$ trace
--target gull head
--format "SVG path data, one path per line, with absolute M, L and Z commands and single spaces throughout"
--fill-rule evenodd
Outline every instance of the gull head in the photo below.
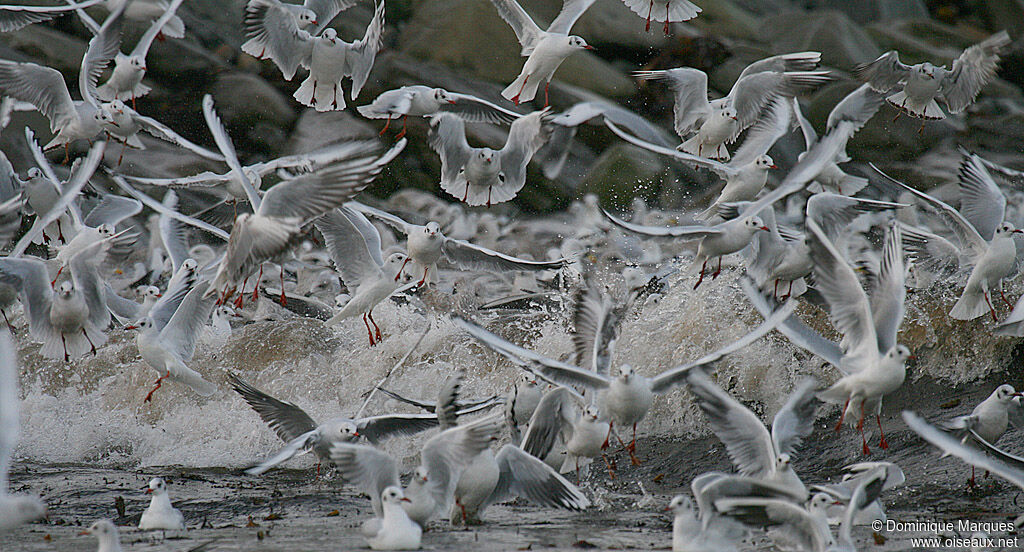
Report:
M 335 440 L 339 440 L 343 442 L 349 442 L 353 441 L 360 436 L 360 435 L 355 424 L 349 421 L 342 421 L 331 429 L 329 437 Z
M 226 319 L 234 317 L 241 317 L 233 307 L 225 304 L 218 307 L 214 312 L 214 316 L 222 319 Z
M 149 285 L 147 286 L 140 286 L 137 292 L 138 296 L 144 300 L 149 299 L 155 299 L 159 298 L 163 295 L 156 286 Z
M 481 162 L 488 165 L 492 163 L 496 152 L 488 148 L 480 148 L 476 153 L 477 159 Z
M 683 495 L 676 495 L 665 509 L 665 511 L 672 511 L 675 515 L 692 514 L 694 513 L 694 505 L 692 500 L 689 496 Z
M 753 232 L 760 231 L 769 231 L 769 228 L 765 224 L 761 218 L 757 216 L 752 216 L 745 219 L 743 223 L 746 228 Z
M 1022 393 L 1018 392 L 1009 384 L 1002 384 L 992 393 L 1000 402 L 1007 403 L 1012 402 L 1017 397 L 1022 396 Z
M 635 374 L 633 367 L 627 364 L 623 364 L 619 369 L 619 378 L 625 381 L 629 381 Z
M 408 258 L 404 253 L 394 252 L 385 259 L 384 266 L 384 274 L 393 275 L 397 281 L 399 275 L 408 259 Z
M 719 116 L 725 119 L 738 120 L 738 114 L 736 110 L 731 105 L 726 105 L 719 110 L 718 113 Z
M 596 406 L 588 406 L 584 411 L 583 415 L 584 419 L 591 421 L 597 421 L 599 418 L 600 412 Z
M 428 482 L 428 473 L 426 467 L 420 466 L 415 469 L 412 475 L 412 479 L 410 483 L 416 482 L 423 483 Z
M 116 540 L 118 537 L 118 532 L 115 525 L 110 520 L 102 519 L 95 522 L 85 530 L 78 534 L 81 535 L 92 535 L 102 542 L 106 542 L 112 540 Z
M 188 258 L 183 261 L 179 270 L 195 271 L 198 267 L 198 262 L 192 258 Z
M 74 290 L 74 284 L 69 280 L 64 280 L 57 288 L 57 292 L 61 297 L 66 298 L 70 297 Z
M 914 358 L 909 348 L 901 344 L 897 344 L 887 353 L 886 357 L 902 364 L 907 360 Z
M 134 69 L 140 71 L 147 71 L 145 60 L 142 56 L 130 56 L 128 60 L 129 65 Z
M 456 103 L 447 90 L 440 88 L 435 88 L 432 90 L 432 94 L 435 101 L 440 104 L 448 103 L 449 104 L 454 104 Z
M 917 66 L 917 69 L 920 74 L 926 77 L 933 79 L 935 78 L 936 71 L 936 67 L 932 64 L 928 62 L 925 62 Z
M 114 227 L 108 224 L 104 223 L 99 225 L 97 229 L 98 234 L 104 238 L 108 237 L 113 236 L 115 232 Z
M 424 232 L 429 238 L 434 238 L 440 235 L 441 229 L 439 223 L 431 221 L 424 228 Z
M 27 172 L 27 177 L 30 179 L 42 178 L 43 174 L 41 170 L 36 167 L 31 167 Z
M 118 99 L 115 99 L 110 102 L 106 104 L 107 109 L 120 115 L 124 113 L 127 108 L 126 104 L 122 101 Z
M 398 486 L 389 486 L 383 490 L 381 497 L 383 502 L 393 504 L 399 504 L 402 502 L 410 502 L 412 501 L 405 497 L 403 492 Z
M 763 170 L 774 169 L 778 169 L 773 160 L 769 155 L 765 154 L 757 157 L 754 162 L 756 167 Z
M 834 499 L 825 493 L 817 493 L 811 497 L 808 506 L 808 510 L 812 513 L 821 512 L 825 512 L 829 506 L 833 505 Z
M 337 43 L 337 33 L 335 29 L 329 27 L 329 28 L 325 29 L 321 36 L 333 45 Z
M 148 485 L 145 489 L 145 494 L 163 495 L 167 492 L 166 488 L 166 484 L 164 480 L 159 477 L 155 477 L 149 481 Z
M 578 36 L 573 35 L 567 37 L 569 47 L 574 49 L 597 50 L 592 46 L 591 46 L 582 38 Z
M 124 327 L 124 329 L 129 330 L 134 330 L 145 331 L 155 326 L 153 322 L 149 317 L 146 317 L 133 324 Z
M 295 12 L 297 12 L 296 19 L 299 27 L 305 27 L 309 25 L 317 25 L 316 13 L 309 9 L 300 9 Z
M 109 107 L 105 105 L 93 113 L 93 119 L 98 123 L 102 125 L 109 125 L 116 126 L 113 116 Z
M 776 467 L 777 471 L 781 472 L 786 470 L 790 468 L 791 459 L 790 454 L 784 453 L 778 456 L 776 460 Z
M 528 387 L 534 387 L 538 385 L 538 383 L 535 375 L 531 373 L 528 373 L 521 376 L 520 380 L 522 384 Z
M 1012 234 L 1017 233 L 1024 233 L 1024 230 L 1016 229 L 1012 223 L 1004 222 L 998 226 L 995 231 L 995 236 L 1004 237 L 1012 237 Z

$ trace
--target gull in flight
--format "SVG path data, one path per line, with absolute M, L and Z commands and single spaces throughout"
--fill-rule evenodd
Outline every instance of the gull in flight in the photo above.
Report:
M 360 114 L 369 119 L 387 119 L 387 123 L 380 133 L 382 135 L 387 131 L 393 119 L 402 118 L 403 122 L 402 129 L 395 137 L 401 139 L 405 134 L 408 117 L 429 117 L 441 112 L 453 113 L 468 122 L 482 122 L 510 124 L 522 115 L 471 95 L 451 92 L 441 88 L 432 88 L 421 85 L 410 85 L 381 93 L 371 104 L 356 107 Z

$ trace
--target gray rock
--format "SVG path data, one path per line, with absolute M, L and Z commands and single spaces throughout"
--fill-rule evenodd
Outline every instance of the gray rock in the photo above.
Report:
M 774 53 L 783 53 L 810 50 L 820 51 L 822 55 L 822 64 L 846 70 L 850 70 L 858 64 L 870 61 L 882 54 L 880 49 L 861 27 L 840 11 L 817 11 L 803 14 L 791 12 L 769 17 L 766 26 L 770 44 Z
M 7 46 L 32 58 L 38 63 L 52 67 L 62 72 L 65 76 L 65 80 L 77 78 L 86 47 L 86 42 L 75 37 L 38 24 L 34 24 L 23 28 L 17 32 L 4 34 L 3 39 Z M 75 89 L 74 84 L 70 88 Z
M 733 38 L 761 40 L 764 34 L 762 30 L 764 26 L 761 20 L 754 14 L 730 0 L 717 0 L 713 2 L 706 2 L 701 6 L 703 10 L 699 16 L 686 24 L 701 30 L 708 34 Z
M 924 61 L 951 66 L 951 62 L 966 48 L 985 39 L 988 34 L 968 27 L 953 27 L 931 20 L 924 19 L 893 22 L 881 22 L 873 23 L 866 28 L 867 32 L 883 50 L 898 50 L 902 62 L 910 64 L 919 63 Z
M 839 10 L 855 21 L 862 24 L 873 21 L 887 21 L 903 19 L 925 18 L 930 17 L 924 0 L 811 0 L 808 4 L 810 8 L 819 9 Z
M 256 121 L 266 121 L 276 125 L 289 127 L 295 119 L 298 104 L 258 75 L 240 72 L 221 74 L 212 87 L 212 93 L 216 102 L 217 111 L 227 124 L 253 125 Z
M 312 109 L 306 109 L 301 114 L 284 148 L 283 153 L 288 155 L 313 151 L 341 141 L 357 138 L 371 138 L 376 137 L 378 131 L 368 122 L 346 111 L 317 112 Z

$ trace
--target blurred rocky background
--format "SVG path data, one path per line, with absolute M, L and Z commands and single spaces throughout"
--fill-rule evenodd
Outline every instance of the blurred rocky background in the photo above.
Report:
M 851 69 L 895 48 L 904 62 L 929 61 L 948 64 L 965 48 L 1004 27 L 1015 41 L 1004 56 L 998 79 L 985 88 L 968 113 L 923 125 L 886 107 L 850 142 L 856 172 L 869 160 L 914 184 L 929 187 L 954 178 L 959 144 L 1009 166 L 1024 167 L 1020 155 L 1024 132 L 1024 0 L 695 0 L 705 11 L 690 23 L 673 25 L 667 38 L 657 24 L 644 33 L 644 21 L 617 0 L 598 0 L 572 30 L 598 49 L 572 55 L 558 70 L 550 92 L 555 111 L 597 96 L 621 103 L 671 132 L 672 96 L 662 84 L 638 84 L 630 75 L 635 70 L 690 66 L 706 71 L 714 94 L 725 94 L 746 63 L 769 55 L 802 50 L 822 51 L 824 67 L 835 72 L 836 81 L 803 99 L 804 112 L 820 131 L 831 107 L 854 86 Z M 424 84 L 477 95 L 506 106 L 498 92 L 519 72 L 522 62 L 514 33 L 487 0 L 387 0 L 385 46 L 360 97 L 344 112 L 319 114 L 298 104 L 291 96 L 305 75 L 286 82 L 271 61 L 259 61 L 241 52 L 243 4 L 241 0 L 187 0 L 179 11 L 187 26 L 186 39 L 155 42 L 149 53 L 147 82 L 154 90 L 138 102 L 138 112 L 157 118 L 193 141 L 213 147 L 201 115 L 200 98 L 211 92 L 245 163 L 311 150 L 349 137 L 376 137 L 384 122 L 363 120 L 354 110 L 385 90 L 409 84 Z M 716 178 L 623 143 L 601 126 L 583 126 L 563 172 L 555 181 L 544 178 L 539 166 L 531 166 L 529 181 L 515 202 L 490 208 L 500 212 L 546 212 L 559 210 L 591 191 L 605 204 L 626 206 L 635 194 L 663 208 L 699 203 Z M 69 16 L 0 36 L 0 58 L 37 62 L 62 70 L 75 97 L 79 64 L 90 34 L 76 17 Z M 412 187 L 438 194 L 439 159 L 426 143 L 426 121 L 409 120 L 409 146 L 370 190 L 384 198 L 401 187 Z M 145 137 L 147 150 L 126 152 L 119 171 L 146 176 L 176 176 L 207 169 L 226 170 L 167 144 Z M 22 174 L 29 165 L 22 127 L 29 124 L 43 144 L 51 137 L 46 120 L 37 113 L 20 113 L 0 140 L 0 146 Z M 363 0 L 331 23 L 347 41 L 361 37 L 372 13 L 373 3 Z M 791 167 L 804 144 L 797 132 L 780 141 L 771 152 L 779 166 Z M 486 125 L 469 125 L 471 143 L 500 147 L 507 129 Z M 542 27 L 554 17 L 562 4 L 556 0 L 519 0 Z M 123 37 L 128 49 L 146 29 L 130 22 Z M 120 147 L 109 147 L 107 164 L 116 165 Z M 520 112 L 541 107 L 537 104 L 520 106 Z M 90 10 L 94 17 L 105 16 L 104 10 Z M 393 130 L 382 139 L 393 140 Z

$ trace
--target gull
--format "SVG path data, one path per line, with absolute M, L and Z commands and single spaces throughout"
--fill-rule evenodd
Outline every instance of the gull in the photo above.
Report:
M 46 358 L 57 359 L 63 358 L 66 363 L 89 352 L 96 353 L 96 349 L 106 342 L 105 329 L 110 321 L 101 279 L 96 270 L 106 255 L 107 242 L 97 242 L 74 256 L 69 262 L 71 277 L 64 280 L 54 289 L 51 285 L 45 262 L 34 258 L 18 258 L 6 257 L 0 260 L 0 279 L 17 290 L 28 319 L 32 338 L 43 343 L 40 354 Z
M 639 16 L 646 18 L 645 31 L 649 32 L 652 20 L 664 23 L 663 33 L 669 36 L 669 23 L 674 22 L 681 22 L 693 19 L 703 11 L 700 7 L 687 0 L 623 0 L 626 6 Z
M 14 495 L 9 493 L 8 473 L 12 462 L 13 453 L 19 438 L 20 424 L 19 420 L 20 400 L 18 386 L 19 365 L 16 348 L 9 334 L 2 334 L 0 338 L 0 532 L 7 531 L 27 522 L 42 518 L 46 513 L 46 507 L 38 497 L 18 494 Z
M 25 184 L 14 169 L 6 155 L 0 152 L 0 245 L 6 246 L 20 230 L 22 220 L 26 205 L 26 200 L 24 193 Z M 55 196 L 57 191 L 51 187 Z
M 145 492 L 153 495 L 149 506 L 142 514 L 139 525 L 139 529 L 146 530 L 176 530 L 181 531 L 185 529 L 184 517 L 180 510 L 173 507 L 170 501 L 165 481 L 158 476 L 150 480 Z
M 471 206 L 499 204 L 513 199 L 526 183 L 527 166 L 535 153 L 541 148 L 546 140 L 547 133 L 542 126 L 542 119 L 547 113 L 546 108 L 521 117 L 511 124 L 506 142 L 500 150 L 471 147 L 466 140 L 465 121 L 453 114 L 441 112 L 431 118 L 428 141 L 432 149 L 437 152 L 441 160 L 441 189 Z
M 101 127 L 112 137 L 123 144 L 122 155 L 127 147 L 131 147 L 135 149 L 147 149 L 138 136 L 139 131 L 143 131 L 157 138 L 186 149 L 203 158 L 215 161 L 224 161 L 224 156 L 196 144 L 180 135 L 164 124 L 150 117 L 143 116 L 119 99 L 115 99 L 107 103 L 101 104 Z M 117 163 L 121 162 L 120 156 Z
M 653 237 L 674 237 L 689 240 L 699 239 L 700 241 L 693 265 L 701 263 L 700 275 L 693 289 L 697 289 L 703 281 L 707 268 L 708 260 L 718 257 L 718 268 L 711 274 L 715 280 L 721 272 L 721 257 L 737 252 L 749 245 L 755 234 L 760 231 L 770 231 L 761 218 L 755 215 L 738 217 L 714 226 L 699 226 L 655 227 L 630 223 L 616 217 L 602 209 L 605 216 L 615 224 L 632 232 Z
M 1024 395 L 1016 391 L 1011 385 L 1003 384 L 998 387 L 983 401 L 976 406 L 969 415 L 960 416 L 943 422 L 939 424 L 940 428 L 959 437 L 962 443 L 967 444 L 972 441 L 975 435 L 981 437 L 986 443 L 995 444 L 1007 430 L 1009 423 L 1009 412 L 1015 405 L 1015 399 Z M 972 466 L 972 474 L 969 484 L 973 487 L 975 482 L 974 471 Z
M 842 468 L 848 473 L 844 474 L 840 483 L 827 485 L 813 485 L 812 490 L 829 494 L 838 502 L 836 506 L 849 505 L 856 502 L 853 497 L 858 487 L 873 479 L 881 479 L 881 486 L 880 493 L 894 488 L 905 483 L 905 475 L 899 466 L 890 462 L 862 462 L 849 465 Z M 884 521 L 888 519 L 880 500 L 877 499 L 871 502 L 858 504 L 858 510 L 852 520 L 852 525 L 868 525 L 877 520 Z M 842 514 L 833 518 L 830 512 L 830 524 L 844 523 Z M 842 513 L 848 513 L 849 509 L 843 508 Z M 880 467 L 882 473 L 876 473 Z
M 728 163 L 724 163 L 650 143 L 628 134 L 619 129 L 611 121 L 606 121 L 606 125 L 615 133 L 627 141 L 642 148 L 708 169 L 725 181 L 725 185 L 718 197 L 708 208 L 696 217 L 708 221 L 717 215 L 719 207 L 725 203 L 753 200 L 766 183 L 769 170 L 778 168 L 767 152 L 778 139 L 788 133 L 790 116 L 788 107 L 782 100 L 776 100 L 767 109 L 766 115 L 751 127 L 743 144 L 732 157 Z
M 261 199 L 252 187 L 238 162 L 231 144 L 213 108 L 212 96 L 204 97 L 204 113 L 217 141 L 219 147 L 229 162 L 235 175 L 243 185 L 255 212 L 241 214 L 234 220 L 227 248 L 208 293 L 220 293 L 220 303 L 227 301 L 237 290 L 242 289 L 253 272 L 265 262 L 281 260 L 289 251 L 301 234 L 302 226 L 330 210 L 343 204 L 365 188 L 406 145 L 404 138 L 380 156 L 375 155 L 378 145 L 371 141 L 354 141 L 349 143 L 349 154 L 344 161 L 275 185 Z M 241 306 L 242 294 L 236 303 Z M 282 297 L 284 287 L 282 270 Z
M 207 397 L 216 392 L 217 386 L 203 378 L 201 374 L 188 367 L 194 353 L 197 341 L 214 307 L 214 301 L 207 296 L 208 282 L 203 281 L 191 288 L 176 307 L 171 299 L 162 305 L 158 302 L 142 320 L 125 328 L 139 330 L 135 340 L 141 358 L 160 374 L 153 389 L 144 397 L 144 402 L 149 402 L 155 391 L 161 387 L 163 380 L 168 379 L 185 384 L 199 395 Z
M 709 529 L 704 528 L 697 516 L 692 499 L 685 495 L 676 495 L 665 509 L 673 513 L 672 552 L 734 552 L 738 549 L 733 539 L 718 526 L 713 526 Z
M 341 417 L 318 424 L 304 411 L 296 405 L 276 399 L 257 389 L 233 375 L 229 375 L 229 381 L 232 387 L 287 444 L 279 452 L 259 465 L 246 471 L 251 475 L 259 475 L 302 452 L 313 451 L 320 460 L 329 460 L 331 446 L 336 443 L 353 441 L 361 437 L 374 444 L 393 436 L 411 435 L 438 426 L 437 414 L 393 414 L 354 419 Z
M 282 32 L 295 32 L 294 29 L 311 29 L 313 35 L 318 34 L 327 27 L 336 16 L 341 12 L 356 4 L 355 0 L 305 0 L 301 5 L 275 0 L 251 0 L 246 7 L 247 15 L 251 13 L 260 17 L 264 17 L 260 10 L 280 10 L 279 14 L 272 16 L 282 18 L 273 25 L 268 26 L 266 34 L 250 36 L 248 41 L 243 45 L 243 51 L 257 57 L 262 58 L 262 54 L 256 54 L 271 45 L 273 40 L 280 39 Z
M 875 115 L 882 104 L 883 96 L 873 90 L 867 85 L 862 85 L 843 98 L 830 112 L 826 125 L 826 134 L 830 133 L 837 125 L 844 121 L 856 121 L 863 125 Z M 845 150 L 845 143 L 833 160 L 828 160 L 813 179 L 817 185 L 809 188 L 811 192 L 834 191 L 840 195 L 853 195 L 869 184 L 867 179 L 850 175 L 844 172 L 837 164 L 851 161 Z M 799 124 L 808 152 L 815 144 L 819 138 L 811 123 L 803 116 L 797 98 L 792 99 L 794 116 Z
M 812 496 L 806 508 L 791 501 L 774 498 L 753 497 L 723 498 L 715 501 L 715 508 L 725 515 L 735 518 L 748 525 L 760 527 L 775 526 L 773 540 L 791 545 L 791 549 L 807 552 L 825 552 L 834 544 L 827 518 L 827 508 L 834 501 L 827 493 L 818 493 Z
M 114 100 L 131 100 L 134 109 L 136 99 L 150 93 L 151 87 L 141 83 L 147 69 L 146 58 L 152 43 L 171 19 L 176 17 L 175 12 L 184 0 L 172 0 L 162 15 L 152 23 L 136 44 L 129 54 L 124 54 L 118 51 L 114 58 L 114 67 L 107 81 L 96 89 L 96 95 L 101 101 L 108 102 Z M 82 19 L 96 33 L 99 29 L 84 11 L 80 11 Z
M 776 413 L 770 433 L 756 415 L 714 384 L 702 369 L 690 370 L 686 378 L 689 391 L 695 395 L 697 404 L 707 417 L 713 432 L 725 445 L 730 457 L 741 475 L 762 479 L 784 487 L 803 499 L 807 497 L 806 487 L 791 467 L 790 463 L 796 447 L 813 431 L 815 412 L 819 402 L 816 396 L 817 382 L 811 377 L 798 384 L 783 407 Z
M 429 117 L 441 112 L 453 113 L 468 122 L 481 122 L 510 124 L 522 115 L 471 95 L 451 92 L 441 88 L 432 88 L 421 85 L 410 85 L 381 93 L 374 101 L 367 105 L 356 107 L 359 113 L 368 119 L 388 119 L 381 135 L 388 129 L 393 119 L 403 118 L 403 128 L 395 138 L 402 138 L 406 132 L 407 117 Z
M 423 226 L 412 224 L 392 214 L 352 201 L 348 206 L 384 222 L 407 237 L 407 246 L 408 260 L 414 263 L 418 269 L 422 269 L 423 275 L 417 285 L 421 286 L 430 281 L 436 281 L 437 269 L 436 264 L 443 257 L 453 264 L 464 269 L 494 271 L 523 271 L 556 270 L 565 266 L 568 262 L 564 258 L 551 261 L 531 261 L 511 256 L 461 240 L 449 238 L 441 231 L 440 224 L 432 221 Z
M 148 23 L 158 19 L 164 15 L 168 8 L 167 0 L 105 0 L 101 5 L 110 11 L 123 10 L 126 19 Z M 180 17 L 176 15 L 167 21 L 161 30 L 161 35 L 171 38 L 183 38 L 185 30 L 184 24 Z
M 611 431 L 610 422 L 602 418 L 599 408 L 596 404 L 587 405 L 583 410 L 578 409 L 575 403 L 587 404 L 582 395 L 564 386 L 560 386 L 544 394 L 531 416 L 528 429 L 522 439 L 521 448 L 530 455 L 547 461 L 555 451 L 556 442 L 561 438 L 564 446 L 565 457 L 554 464 L 560 473 L 565 473 L 574 468 L 579 475 L 581 457 L 587 462 L 594 458 L 604 457 L 611 479 L 615 477 L 611 464 L 604 455 L 603 444 Z
M 61 6 L 4 5 L 0 5 L 0 32 L 12 32 L 34 23 L 48 21 L 54 18 L 59 17 L 73 10 L 90 7 L 104 0 L 87 0 L 80 3 Z
M 398 252 L 392 253 L 384 260 L 381 248 L 381 238 L 376 228 L 360 213 L 345 206 L 326 213 L 313 223 L 324 238 L 325 245 L 346 287 L 352 295 L 348 302 L 327 321 L 331 325 L 338 324 L 349 317 L 361 314 L 368 333 L 370 347 L 383 339 L 381 330 L 372 317 L 372 308 L 397 292 L 404 284 L 399 281 L 409 256 Z M 371 330 L 370 323 L 376 331 Z
M 919 198 L 927 207 L 938 215 L 960 243 L 959 247 L 947 240 L 928 232 L 902 224 L 902 229 L 907 249 L 916 261 L 922 265 L 946 269 L 973 264 L 973 268 L 961 296 L 949 313 L 953 319 L 968 320 L 983 316 L 987 309 L 994 321 L 998 320 L 989 296 L 990 290 L 998 287 L 1002 293 L 1001 282 L 1015 272 L 1016 247 L 1012 235 L 1023 232 L 1008 222 L 1003 222 L 1005 199 L 982 165 L 968 161 L 962 167 L 960 180 L 963 212 L 930 195 L 910 187 L 889 177 L 874 167 L 883 177 Z
M 944 119 L 945 115 L 935 100 L 941 99 L 950 113 L 960 113 L 973 103 L 978 93 L 995 75 L 1000 58 L 1000 53 L 1011 41 L 1009 36 L 1004 30 L 968 48 L 954 61 L 951 70 L 925 62 L 911 66 L 901 63 L 897 52 L 893 50 L 887 52 L 872 62 L 858 66 L 855 71 L 858 77 L 869 84 L 877 92 L 887 94 L 895 92 L 885 99 L 900 111 L 921 119 Z
M 836 366 L 842 374 L 842 378 L 817 396 L 823 401 L 844 404 L 836 431 L 841 429 L 843 420 L 848 416 L 852 425 L 858 405 L 861 409 L 856 426 L 861 435 L 864 454 L 871 454 L 863 433 L 864 417 L 869 412 L 874 412 L 880 431 L 880 448 L 888 448 L 880 421 L 882 398 L 900 387 L 905 379 L 905 361 L 912 356 L 908 348 L 897 343 L 897 333 L 904 316 L 905 272 L 900 227 L 893 222 L 887 231 L 878 273 L 873 276 L 870 298 L 850 265 L 814 220 L 809 218 L 806 223 L 812 256 L 815 261 L 814 276 L 817 287 L 829 306 L 832 325 L 844 335 L 838 347 L 818 336 L 813 336 L 818 343 L 808 348 L 806 335 L 794 338 L 792 332 L 786 332 L 786 323 L 780 326 L 791 340 Z
M 403 507 L 403 503 L 409 500 L 398 486 L 389 486 L 381 494 L 382 507 L 383 511 L 376 534 L 365 534 L 368 545 L 374 550 L 407 550 L 420 548 L 422 529 L 420 525 L 410 519 Z
M 502 96 L 516 104 L 534 99 L 538 87 L 541 81 L 545 81 L 545 102 L 544 107 L 548 107 L 548 88 L 555 72 L 561 63 L 570 55 L 579 50 L 594 50 L 582 37 L 568 34 L 575 23 L 592 4 L 596 0 L 563 0 L 563 8 L 546 30 L 542 30 L 515 0 L 491 0 L 501 17 L 512 27 L 522 48 L 521 55 L 527 59 L 519 76 L 507 87 L 502 91 Z
M 424 526 L 439 512 L 446 511 L 454 496 L 456 485 L 462 473 L 474 458 L 487 449 L 500 432 L 500 417 L 489 416 L 467 424 L 454 426 L 443 430 L 425 442 L 420 452 L 420 463 L 414 471 L 405 495 L 409 500 L 402 506 L 408 515 L 417 525 Z M 400 488 L 398 462 L 395 457 L 375 447 L 345 442 L 338 442 L 330 446 L 330 459 L 337 467 L 343 478 L 371 497 L 374 513 L 378 518 L 385 514 L 380 499 L 382 490 L 391 487 Z M 364 531 L 372 532 L 376 527 L 376 520 L 371 520 L 363 525 Z
M 506 422 L 512 433 L 513 440 L 518 441 L 522 438 L 518 429 L 530 421 L 544 394 L 535 376 L 528 373 L 520 376 L 519 380 L 511 386 L 504 399 L 505 413 Z
M 633 439 L 627 448 L 634 463 L 639 461 L 634 457 L 636 424 L 645 417 L 653 401 L 654 395 L 664 393 L 685 382 L 687 374 L 695 367 L 713 364 L 725 356 L 747 346 L 766 334 L 789 315 L 796 306 L 792 300 L 767 317 L 761 325 L 735 342 L 690 363 L 671 368 L 652 378 L 637 374 L 630 365 L 621 365 L 615 375 L 600 373 L 549 358 L 513 344 L 475 324 L 460 317 L 454 317 L 454 323 L 486 346 L 516 363 L 527 366 L 535 373 L 558 383 L 581 386 L 602 393 L 599 402 L 601 410 L 609 415 L 613 423 L 633 428 Z
M 706 532 L 717 532 L 729 535 L 735 540 L 746 537 L 745 529 L 729 518 L 720 516 L 716 508 L 717 501 L 723 498 L 740 498 L 749 497 L 772 498 L 794 503 L 806 502 L 807 490 L 778 484 L 764 479 L 712 471 L 696 476 L 691 482 L 691 489 L 697 504 L 701 529 Z
M 134 301 L 120 297 L 109 284 L 104 285 L 105 297 L 109 308 L 113 314 L 120 318 L 133 322 L 145 319 L 152 315 L 158 326 L 166 324 L 197 280 L 198 264 L 194 259 L 189 258 L 183 261 L 167 283 L 166 293 L 160 293 L 158 288 L 147 286 L 143 291 L 144 302 L 140 304 Z
M 90 41 L 82 61 L 78 85 L 83 101 L 73 101 L 63 75 L 55 69 L 31 63 L 18 63 L 0 59 L 0 90 L 3 94 L 32 104 L 50 121 L 50 130 L 56 136 L 43 148 L 47 150 L 63 145 L 67 156 L 68 143 L 81 139 L 90 140 L 101 132 L 99 104 L 95 96 L 96 82 L 103 70 L 115 55 L 119 46 L 124 7 L 123 5 L 110 13 L 97 34 Z
M 672 141 L 666 132 L 643 117 L 615 103 L 600 99 L 596 99 L 577 103 L 562 113 L 549 116 L 546 122 L 550 125 L 548 142 L 538 154 L 538 158 L 542 163 L 545 177 L 553 180 L 561 174 L 579 125 L 597 120 L 627 129 L 634 135 L 647 142 L 667 148 L 672 147 Z
M 731 104 L 750 104 L 762 107 L 767 104 L 773 93 L 777 92 L 780 81 L 778 76 L 769 75 L 747 80 L 745 78 L 764 72 L 775 73 L 813 71 L 820 63 L 821 53 L 808 51 L 774 56 L 754 62 L 745 68 L 726 97 L 712 101 L 708 100 L 707 74 L 697 69 L 687 67 L 664 70 L 634 72 L 634 75 L 642 81 L 653 80 L 666 82 L 674 94 L 674 129 L 681 139 L 685 139 L 711 117 L 716 110 Z
M 362 88 L 373 66 L 377 52 L 381 49 L 384 26 L 384 1 L 380 0 L 376 7 L 374 16 L 367 28 L 362 39 L 351 43 L 347 43 L 338 39 L 336 31 L 332 28 L 326 28 L 318 38 L 293 46 L 300 48 L 309 48 L 309 57 L 303 64 L 309 68 L 309 74 L 292 96 L 301 104 L 312 107 L 319 112 L 334 110 L 344 110 L 346 106 L 343 89 L 340 102 L 338 93 L 343 77 L 352 76 L 351 100 L 355 100 Z
M 106 519 L 102 519 L 96 521 L 85 530 L 79 533 L 79 535 L 91 535 L 96 537 L 98 541 L 98 547 L 97 552 L 122 552 L 118 530 L 112 521 Z
M 852 530 L 858 519 L 862 519 L 874 508 L 881 508 L 878 497 L 880 493 L 896 485 L 902 484 L 904 478 L 902 470 L 894 464 L 888 463 L 867 463 L 859 465 L 862 470 L 854 480 L 856 484 L 848 500 L 837 536 L 827 552 L 857 552 L 852 535 Z

